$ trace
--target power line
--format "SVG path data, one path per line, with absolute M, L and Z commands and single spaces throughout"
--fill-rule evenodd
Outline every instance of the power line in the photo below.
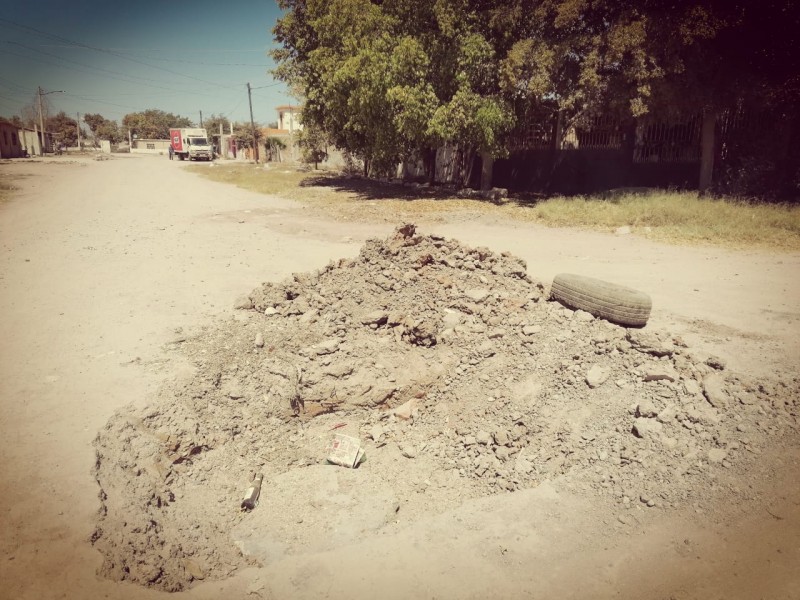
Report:
M 175 75 L 198 81 L 210 85 L 225 88 L 229 86 L 227 86 L 168 69 L 147 63 L 104 48 L 101 48 L 78 42 L 56 35 L 45 32 L 36 28 L 20 24 L 10 20 L 0 17 L 0 21 L 7 23 L 15 27 L 34 32 L 52 39 L 74 46 L 112 55 L 139 64 Z
M 274 66 L 274 63 L 264 64 L 266 63 L 255 63 L 213 62 L 161 57 L 162 56 L 153 56 L 149 54 L 144 54 L 143 58 L 156 61 L 207 66 L 241 66 L 264 67 L 266 68 Z M 136 52 L 134 52 L 129 49 L 123 49 L 109 48 L 107 50 L 121 54 L 127 54 L 136 56 Z M 58 48 L 74 48 L 74 45 L 66 44 L 41 44 L 44 46 Z M 242 51 L 245 52 L 263 52 L 260 50 L 256 51 Z M 151 53 L 154 48 L 150 48 L 146 50 Z
M 130 78 L 135 76 L 120 76 L 109 70 L 84 64 L 59 57 L 42 51 L 37 50 L 15 42 L 8 42 L 60 60 L 70 62 L 82 67 L 81 69 L 48 61 L 35 57 L 8 51 L 10 50 L 0 49 L 0 53 L 2 53 L 26 59 L 61 68 L 65 68 L 84 73 L 90 73 L 98 71 L 105 72 L 104 77 L 131 84 L 159 89 L 177 93 L 186 93 L 216 97 L 208 92 L 199 91 L 181 90 L 173 88 L 147 83 L 147 81 L 157 81 L 144 78 L 137 78 L 143 81 L 136 81 Z M 234 89 L 232 85 L 230 89 Z

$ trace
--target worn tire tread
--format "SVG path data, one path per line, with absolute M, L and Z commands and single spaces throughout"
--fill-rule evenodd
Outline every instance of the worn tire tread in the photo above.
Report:
M 629 327 L 642 327 L 647 324 L 653 303 L 648 295 L 640 291 L 601 280 L 576 274 L 563 273 L 555 276 L 552 284 L 550 296 L 570 308 L 583 310 L 597 317 Z

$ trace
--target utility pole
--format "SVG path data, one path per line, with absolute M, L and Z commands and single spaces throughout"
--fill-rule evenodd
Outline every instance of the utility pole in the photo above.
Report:
M 203 121 L 202 110 L 199 111 L 200 117 L 200 127 L 203 128 Z
M 43 119 L 42 100 L 42 96 L 54 93 L 63 93 L 63 90 L 57 90 L 48 92 L 44 92 L 40 86 L 37 86 L 38 103 L 39 117 L 39 123 L 41 131 L 41 142 L 40 151 L 42 156 L 44 155 L 45 143 L 46 138 L 45 133 Z
M 77 113 L 77 141 L 78 149 L 80 152 L 81 148 L 81 141 L 80 120 L 80 113 Z
M 40 86 L 37 86 L 38 102 L 39 120 L 41 136 L 40 153 L 41 156 L 44 156 L 45 141 L 45 137 L 43 121 L 42 100 L 42 90 Z
M 250 82 L 247 83 L 248 96 L 250 112 L 251 122 L 251 126 L 253 141 L 255 161 L 257 165 L 259 162 L 259 154 L 256 136 L 255 124 L 254 124 Z

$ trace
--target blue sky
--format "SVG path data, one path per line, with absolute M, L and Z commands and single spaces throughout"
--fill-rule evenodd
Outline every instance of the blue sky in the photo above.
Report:
M 0 115 L 10 117 L 34 101 L 38 85 L 46 91 L 64 90 L 46 96 L 52 114 L 62 110 L 72 117 L 95 112 L 119 123 L 125 114 L 155 108 L 197 121 L 216 113 L 238 122 L 250 121 L 246 84 L 251 83 L 254 119 L 263 124 L 277 120 L 276 105 L 299 103 L 269 74 L 274 65 L 267 52 L 273 47 L 272 29 L 281 13 L 274 0 L 215 1 L 201 0 L 138 0 L 133 2 L 64 0 L 0 0 Z

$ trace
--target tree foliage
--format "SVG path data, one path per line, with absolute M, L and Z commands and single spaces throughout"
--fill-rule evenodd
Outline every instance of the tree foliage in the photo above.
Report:
M 213 114 L 209 117 L 203 120 L 203 125 L 210 136 L 219 136 L 220 126 L 222 127 L 223 134 L 228 134 L 230 131 L 230 120 L 222 115 Z
M 298 143 L 303 161 L 309 164 L 314 164 L 316 170 L 318 163 L 324 161 L 328 155 L 328 147 L 330 144 L 330 139 L 326 132 L 314 124 L 311 124 L 298 131 Z
M 130 113 L 124 116 L 122 120 L 122 126 L 125 131 L 130 131 L 132 135 L 136 135 L 140 138 L 145 139 L 169 139 L 169 129 L 174 128 L 193 127 L 194 125 L 190 119 L 155 109 L 149 109 L 142 112 Z
M 66 115 L 65 111 L 61 111 L 54 116 L 48 118 L 45 124 L 46 130 L 55 134 L 58 143 L 62 142 L 68 146 L 77 146 L 78 132 L 78 122 Z M 84 131 L 81 135 L 85 136 Z
M 429 156 L 431 149 L 448 142 L 459 143 L 472 151 L 502 152 L 502 145 L 497 143 L 514 119 L 494 77 L 496 55 L 469 16 L 467 3 L 437 1 L 434 5 L 413 0 L 396 0 L 380 3 L 363 0 L 333 0 L 329 2 L 281 0 L 281 6 L 286 12 L 273 31 L 283 46 L 274 52 L 278 77 L 303 90 L 305 101 L 303 113 L 304 124 L 325 131 L 335 145 L 362 159 L 368 172 L 389 174 L 401 160 Z M 468 131 L 469 137 L 458 137 Z
M 281 46 L 272 53 L 278 65 L 275 75 L 301 91 L 305 99 L 304 121 L 326 131 L 333 143 L 363 159 L 373 171 L 389 170 L 401 159 L 423 155 L 444 142 L 472 151 L 500 156 L 507 151 L 510 129 L 525 125 L 532 115 L 542 120 L 558 116 L 566 127 L 601 111 L 633 119 L 656 109 L 692 112 L 726 106 L 745 96 L 789 106 L 797 101 L 800 84 L 797 67 L 797 20 L 792 0 L 771 0 L 757 5 L 746 0 L 485 0 L 278 0 L 284 14 L 273 31 Z
M 107 119 L 99 114 L 90 114 L 84 114 L 84 121 L 89 127 L 93 135 L 95 147 L 99 140 L 107 140 L 113 143 L 118 143 L 127 138 L 126 132 L 121 131 L 116 121 Z

